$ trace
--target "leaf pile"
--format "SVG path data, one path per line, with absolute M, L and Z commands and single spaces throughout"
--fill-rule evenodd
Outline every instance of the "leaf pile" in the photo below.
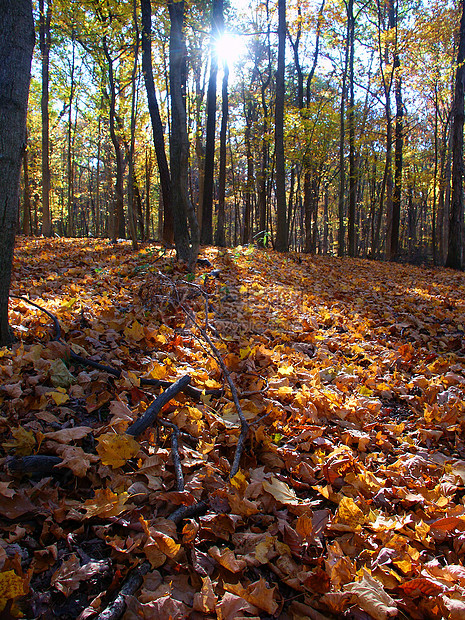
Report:
M 170 254 L 151 244 L 135 253 L 125 242 L 114 246 L 99 240 L 18 240 L 12 294 L 26 297 L 58 318 L 63 336 L 58 341 L 49 315 L 12 296 L 10 320 L 19 341 L 0 351 L 1 388 L 0 609 L 6 617 L 81 619 L 107 617 L 117 595 L 125 603 L 124 620 L 146 619 L 325 618 L 465 618 L 465 447 L 463 441 L 465 421 L 465 275 L 451 271 L 328 257 L 300 257 L 247 248 L 220 251 L 209 247 L 195 276 L 184 272 Z M 174 381 L 187 374 L 201 399 L 181 392 L 164 407 L 156 424 L 137 437 L 125 432 L 147 409 L 160 392 L 140 379 Z M 229 477 L 241 426 L 230 390 L 199 328 L 208 329 L 237 389 L 249 432 L 237 475 Z M 172 436 L 176 429 L 184 489 L 177 482 Z M 120 372 L 114 373 L 76 362 L 72 353 Z M 140 576 L 135 588 L 121 589 L 134 575 Z M 183 507 L 185 519 L 172 518 Z

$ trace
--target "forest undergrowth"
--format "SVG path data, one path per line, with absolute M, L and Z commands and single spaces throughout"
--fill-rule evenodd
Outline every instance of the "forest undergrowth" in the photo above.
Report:
M 10 303 L 10 320 L 17 342 L 0 351 L 0 445 L 2 469 L 0 480 L 0 618 L 136 619 L 343 618 L 383 620 L 387 618 L 465 618 L 465 338 L 465 274 L 449 270 L 335 257 L 286 255 L 250 247 L 228 249 L 204 248 L 196 274 L 188 274 L 176 263 L 172 252 L 150 244 L 135 251 L 125 242 L 113 245 L 104 240 L 18 239 Z

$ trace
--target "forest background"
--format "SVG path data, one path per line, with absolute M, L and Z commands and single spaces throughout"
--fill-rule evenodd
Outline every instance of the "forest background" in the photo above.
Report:
M 173 242 L 169 187 L 182 187 L 176 176 L 185 180 L 187 197 L 172 197 L 174 207 L 187 222 L 186 205 L 195 208 L 202 243 L 233 246 L 250 243 L 312 253 L 446 263 L 451 235 L 461 238 L 448 266 L 461 267 L 463 204 L 451 227 L 453 112 L 461 8 L 451 0 L 288 1 L 239 4 L 220 1 L 191 3 L 125 2 L 38 0 L 35 17 L 38 34 L 29 101 L 27 150 L 24 154 L 20 227 L 24 235 L 90 236 Z M 169 90 L 179 86 L 187 152 L 183 159 L 173 154 L 177 121 Z M 192 216 L 178 235 L 195 244 Z M 181 57 L 176 59 L 171 49 L 177 19 Z M 150 63 L 153 68 L 154 90 L 145 90 Z M 179 238 L 175 245 L 182 258 L 189 258 L 189 252 L 181 249 Z M 172 165 L 182 160 L 183 172 Z M 163 194 L 167 214 L 163 220 Z

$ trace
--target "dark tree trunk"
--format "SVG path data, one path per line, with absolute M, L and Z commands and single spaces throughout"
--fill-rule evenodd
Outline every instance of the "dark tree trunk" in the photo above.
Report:
M 459 47 L 458 52 L 452 119 L 451 143 L 452 153 L 452 193 L 449 222 L 448 253 L 445 266 L 455 269 L 463 269 L 462 255 L 463 253 L 462 242 L 463 216 L 464 201 L 463 196 L 463 175 L 464 171 L 463 148 L 463 139 L 465 92 L 465 1 L 462 0 L 462 15 L 460 25 Z
M 214 175 L 215 139 L 216 121 L 216 91 L 218 67 L 218 56 L 216 48 L 216 44 L 224 28 L 223 11 L 223 0 L 213 0 L 212 5 L 212 22 L 210 52 L 211 61 L 209 81 L 207 95 L 206 147 L 205 148 L 204 171 L 204 184 L 202 206 L 201 244 L 213 244 L 213 211 Z
M 0 347 L 10 343 L 12 339 L 8 321 L 8 304 L 15 234 L 16 230 L 19 201 L 19 186 L 22 154 L 25 146 L 26 130 L 26 119 L 32 54 L 34 43 L 34 29 L 31 0 L 0 0 L 0 87 L 0 141 L 3 155 L 0 159 L 0 219 L 2 223 L 0 230 Z
M 170 20 L 170 79 L 171 113 L 172 122 L 170 146 L 171 179 L 172 183 L 171 192 L 175 242 L 178 259 L 187 263 L 190 269 L 194 268 L 199 246 L 199 232 L 195 212 L 189 199 L 188 184 L 189 145 L 188 141 L 185 96 L 186 70 L 186 50 L 183 30 L 184 20 L 184 1 L 169 0 L 168 5 Z
M 51 184 L 50 165 L 49 117 L 49 60 L 51 43 L 50 26 L 51 20 L 52 4 L 51 0 L 48 0 L 46 8 L 43 0 L 39 0 L 39 38 L 41 54 L 42 76 L 41 112 L 42 122 L 42 211 L 43 215 L 42 220 L 42 234 L 47 237 L 51 236 L 52 232 L 50 206 L 50 188 Z
M 74 33 L 73 31 L 72 42 L 72 48 L 70 72 L 70 89 L 68 103 L 68 117 L 67 140 L 67 199 L 68 219 L 67 234 L 71 237 L 75 235 L 74 206 L 74 180 L 73 157 L 73 122 L 72 115 L 75 86 L 75 46 Z
M 338 206 L 338 256 L 344 256 L 345 248 L 345 227 L 344 223 L 345 209 L 345 131 L 345 115 L 347 83 L 347 77 L 349 61 L 350 45 L 350 25 L 348 22 L 347 31 L 345 57 L 342 79 L 342 85 L 340 109 L 340 124 L 339 147 L 339 183 Z
M 219 178 L 218 199 L 218 217 L 215 241 L 216 245 L 223 247 L 226 245 L 225 234 L 225 194 L 226 182 L 227 136 L 227 129 L 229 109 L 228 96 L 228 82 L 229 70 L 227 62 L 225 60 L 223 68 L 222 97 L 222 116 L 220 132 Z
M 286 187 L 285 168 L 284 145 L 284 107 L 285 85 L 285 51 L 286 29 L 286 0 L 278 0 L 278 59 L 276 77 L 275 129 L 276 176 L 277 225 L 275 249 L 280 252 L 288 252 L 288 226 L 286 214 Z
M 353 0 L 349 0 L 347 7 L 348 31 L 349 61 L 348 74 L 349 72 L 349 102 L 348 119 L 349 141 L 349 190 L 348 213 L 348 255 L 352 257 L 356 256 L 356 238 L 355 231 L 356 209 L 357 176 L 356 169 L 355 124 L 354 72 L 354 49 L 355 27 L 355 20 L 353 10 Z
M 170 173 L 166 154 L 163 131 L 163 127 L 161 119 L 155 90 L 152 65 L 151 40 L 151 0 L 141 0 L 142 28 L 142 67 L 147 95 L 148 104 L 152 127 L 153 138 L 159 171 L 161 190 L 163 202 L 163 230 L 162 235 L 163 241 L 167 244 L 171 244 L 174 238 L 173 227 L 173 220 L 171 198 L 171 184 Z

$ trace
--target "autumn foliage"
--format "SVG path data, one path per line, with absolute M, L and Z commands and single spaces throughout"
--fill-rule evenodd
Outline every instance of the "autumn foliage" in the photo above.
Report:
M 96 619 L 119 594 L 126 603 L 123 619 L 338 618 L 465 618 L 465 516 L 464 375 L 465 275 L 447 270 L 319 256 L 298 257 L 245 247 L 228 250 L 206 248 L 202 254 L 212 265 L 200 265 L 195 275 L 184 272 L 170 253 L 153 244 L 133 252 L 127 242 L 115 245 L 101 240 L 19 239 L 11 294 L 27 298 L 58 318 L 62 334 L 58 341 L 51 316 L 12 296 L 9 316 L 18 342 L 0 351 L 2 472 L 0 480 L 0 608 L 11 617 Z M 143 383 L 144 378 L 173 382 L 186 374 L 201 395 L 198 400 L 184 391 L 164 406 L 155 425 L 136 437 L 126 432 L 161 391 Z M 229 477 L 241 426 L 231 391 L 201 329 L 209 332 L 237 389 L 249 432 L 237 475 Z M 177 486 L 172 439 L 177 428 L 184 489 Z M 141 585 L 129 594 L 120 594 L 124 585 L 142 566 Z M 77 362 L 71 353 L 119 371 L 115 374 Z M 53 457 L 38 464 L 28 471 L 27 457 Z M 172 516 L 181 506 L 192 511 L 178 521 Z

